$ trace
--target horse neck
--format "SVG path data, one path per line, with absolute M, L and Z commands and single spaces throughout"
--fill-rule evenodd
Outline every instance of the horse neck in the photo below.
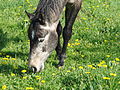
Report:
M 38 13 L 42 14 L 46 22 L 50 23 L 54 23 L 59 20 L 60 16 L 61 13 L 63 9 L 67 2 L 67 0 L 41 0 L 39 3 L 35 12 Z

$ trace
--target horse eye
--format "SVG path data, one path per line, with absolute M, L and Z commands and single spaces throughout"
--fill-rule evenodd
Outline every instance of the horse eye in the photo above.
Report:
M 44 40 L 44 38 L 38 38 L 39 43 L 40 42 L 43 42 Z

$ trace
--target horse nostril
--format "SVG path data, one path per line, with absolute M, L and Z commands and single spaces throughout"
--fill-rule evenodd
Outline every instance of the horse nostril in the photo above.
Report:
M 37 72 L 37 68 L 36 67 L 32 67 L 32 70 L 35 74 Z

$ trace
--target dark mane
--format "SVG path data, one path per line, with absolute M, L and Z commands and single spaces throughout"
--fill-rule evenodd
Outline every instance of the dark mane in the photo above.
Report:
M 43 10 L 46 6 L 48 2 L 48 0 L 40 0 L 39 2 L 36 10 L 35 13 L 39 13 L 38 12 L 42 11 L 42 8 Z
M 42 21 L 44 19 L 46 21 L 50 22 L 54 22 L 58 20 L 61 12 L 62 12 L 63 8 L 64 8 L 62 3 L 64 2 L 61 2 L 65 0 L 58 0 L 60 1 L 56 0 L 42 0 L 40 1 L 39 2 L 39 3 L 35 12 L 35 18 L 42 18 Z

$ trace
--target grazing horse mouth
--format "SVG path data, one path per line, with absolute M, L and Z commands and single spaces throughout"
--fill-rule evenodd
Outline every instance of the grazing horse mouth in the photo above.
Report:
M 31 72 L 35 72 L 34 73 L 42 71 L 44 68 L 44 63 L 38 64 L 29 63 L 29 69 L 33 71 Z
M 33 73 L 40 72 L 43 68 L 43 66 L 42 66 L 39 68 L 37 68 L 33 66 L 34 67 L 30 67 L 30 69 L 31 69 Z
M 32 67 L 32 70 L 35 74 L 37 72 L 37 68 L 36 67 Z

